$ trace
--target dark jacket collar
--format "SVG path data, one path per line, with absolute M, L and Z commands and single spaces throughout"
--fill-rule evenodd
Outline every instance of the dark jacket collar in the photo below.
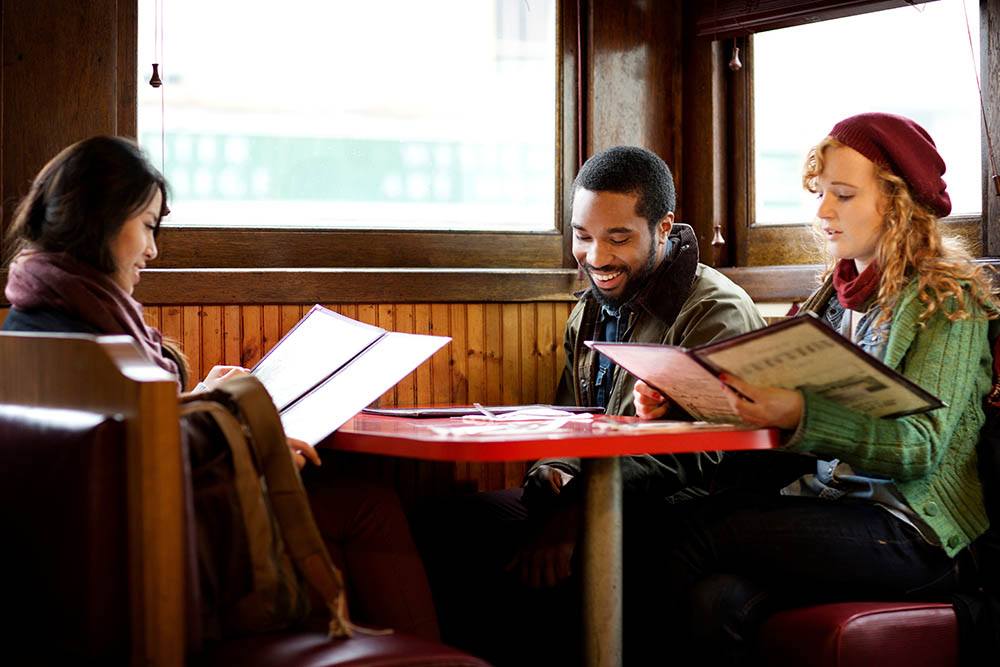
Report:
M 671 241 L 669 256 L 665 257 L 654 271 L 647 282 L 633 298 L 622 306 L 638 314 L 644 312 L 667 324 L 671 324 L 690 294 L 699 260 L 699 253 L 697 239 L 691 227 L 685 224 L 675 223 L 672 227 L 669 237 Z M 592 291 L 596 288 L 592 286 L 577 295 L 591 301 L 597 301 Z

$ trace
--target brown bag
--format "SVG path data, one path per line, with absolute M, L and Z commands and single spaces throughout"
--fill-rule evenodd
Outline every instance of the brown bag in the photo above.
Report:
M 181 398 L 181 417 L 203 419 L 208 415 L 224 437 L 222 456 L 200 456 L 218 469 L 223 459 L 225 472 L 231 471 L 231 481 L 213 485 L 212 493 L 235 496 L 236 516 L 219 518 L 219 512 L 199 514 L 199 470 L 193 470 L 196 519 L 200 536 L 210 541 L 226 521 L 234 525 L 228 532 L 237 534 L 229 543 L 240 543 L 238 549 L 198 549 L 202 576 L 227 571 L 231 564 L 211 561 L 234 561 L 250 569 L 248 582 L 234 591 L 227 581 L 215 581 L 218 621 L 222 635 L 267 632 L 284 628 L 305 619 L 309 612 L 309 597 L 302 579 L 317 590 L 331 612 L 330 636 L 350 636 L 353 626 L 347 621 L 343 578 L 330 559 L 313 518 L 277 412 L 268 393 L 256 378 L 248 376 L 225 381 L 214 391 Z M 231 559 L 219 551 L 244 552 L 249 557 Z M 214 507 L 227 504 L 214 501 Z M 215 473 L 215 479 L 226 477 Z

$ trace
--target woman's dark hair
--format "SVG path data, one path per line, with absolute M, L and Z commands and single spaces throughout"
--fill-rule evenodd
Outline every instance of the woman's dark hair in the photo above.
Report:
M 44 166 L 34 180 L 28 194 L 18 205 L 8 234 L 9 260 L 27 245 L 47 252 L 65 252 L 109 274 L 116 270 L 109 244 L 125 223 L 148 203 L 158 188 L 163 198 L 155 226 L 158 233 L 160 219 L 168 213 L 166 181 L 134 142 L 120 137 L 96 136 L 76 143 L 64 149 Z

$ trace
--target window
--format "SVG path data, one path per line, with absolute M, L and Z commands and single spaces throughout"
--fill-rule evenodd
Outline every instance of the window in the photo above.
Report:
M 755 223 L 759 225 L 801 223 L 814 219 L 815 198 L 801 188 L 801 170 L 807 148 L 817 142 L 839 120 L 859 112 L 876 111 L 897 113 L 916 119 L 934 138 L 947 166 L 946 178 L 955 216 L 979 216 L 982 204 L 980 109 L 975 75 L 979 62 L 974 64 L 961 0 L 943 0 L 914 7 L 906 7 L 766 32 L 754 35 L 753 107 Z M 978 59 L 979 29 L 978 3 L 966 1 L 975 53 Z
M 902 0 L 818 0 L 809 3 L 775 0 L 765 8 L 751 7 L 738 0 L 720 0 L 718 11 L 705 7 L 697 17 L 698 34 L 717 41 L 722 61 L 717 73 L 728 91 L 727 115 L 729 151 L 723 167 L 728 179 L 728 262 L 745 267 L 819 263 L 825 257 L 814 236 L 815 202 L 801 188 L 801 169 L 806 153 L 838 120 L 854 113 L 882 110 L 913 117 L 931 132 L 948 166 L 945 176 L 954 205 L 952 215 L 943 222 L 949 235 L 960 236 L 974 254 L 996 254 L 1000 246 L 999 201 L 989 195 L 982 113 L 993 128 L 1000 127 L 1000 96 L 986 72 L 996 71 L 997 52 L 986 44 L 995 35 L 981 31 L 985 25 L 997 26 L 997 3 L 972 0 L 941 0 L 913 5 Z M 732 73 L 725 67 L 734 46 L 740 47 L 744 69 Z M 983 77 L 984 112 L 980 107 L 975 75 Z
M 163 4 L 162 20 L 153 2 L 140 2 L 138 138 L 173 186 L 169 225 L 220 227 L 546 232 L 557 231 L 557 133 L 556 0 L 370 0 L 259 2 L 175 0 Z M 161 52 L 163 88 L 154 89 L 146 83 Z

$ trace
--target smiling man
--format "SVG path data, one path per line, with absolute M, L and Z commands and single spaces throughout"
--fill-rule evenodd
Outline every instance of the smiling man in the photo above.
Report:
M 699 264 L 697 239 L 689 226 L 674 223 L 675 191 L 671 173 L 661 158 L 641 148 L 616 146 L 587 160 L 575 181 L 572 219 L 574 256 L 591 282 L 568 319 L 565 335 L 566 364 L 556 397 L 562 405 L 602 405 L 608 414 L 632 415 L 634 378 L 585 346 L 585 340 L 645 342 L 693 346 L 743 333 L 765 324 L 747 294 L 715 269 Z M 532 467 L 522 488 L 476 494 L 432 506 L 415 525 L 434 588 L 445 640 L 488 658 L 494 664 L 536 664 L 575 664 L 578 632 L 579 581 L 574 581 L 581 524 L 578 458 L 541 460 Z M 716 455 L 679 455 L 623 457 L 626 512 L 641 527 L 643 507 L 702 493 Z M 645 532 L 625 530 L 626 543 Z M 626 558 L 643 550 L 626 546 Z M 647 564 L 640 562 L 632 566 L 646 572 Z

